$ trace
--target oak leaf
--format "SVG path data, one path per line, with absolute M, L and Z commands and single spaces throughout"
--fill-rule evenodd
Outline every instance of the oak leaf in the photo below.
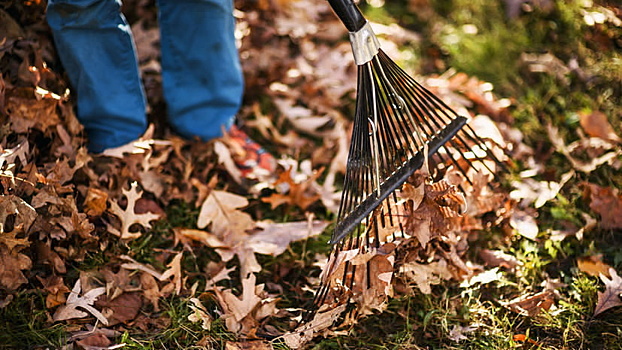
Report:
M 140 232 L 131 232 L 130 227 L 135 224 L 138 224 L 146 228 L 151 228 L 150 222 L 159 219 L 160 215 L 148 212 L 142 214 L 138 214 L 135 212 L 135 208 L 137 200 L 140 199 L 143 192 L 137 188 L 137 182 L 132 182 L 130 190 L 123 189 L 123 192 L 127 199 L 127 205 L 126 209 L 122 209 L 116 202 L 112 201 L 110 203 L 110 212 L 117 216 L 121 221 L 121 230 L 119 231 L 109 226 L 110 231 L 122 239 L 134 239 L 139 237 L 143 234 Z
M 68 297 L 66 304 L 59 307 L 53 315 L 53 321 L 59 321 L 77 318 L 87 317 L 89 313 L 95 317 L 105 325 L 108 325 L 108 321 L 104 315 L 92 306 L 98 298 L 106 292 L 105 287 L 95 288 L 87 292 L 82 296 L 80 296 L 81 290 L 81 281 L 78 279 Z M 86 310 L 86 312 L 79 310 L 78 308 Z
M 611 268 L 610 267 L 609 272 L 611 279 L 609 279 L 604 275 L 600 273 L 600 279 L 602 280 L 606 287 L 604 292 L 598 292 L 598 300 L 596 306 L 594 310 L 593 316 L 596 316 L 609 309 L 618 306 L 622 306 L 622 301 L 621 297 L 622 293 L 622 279 L 617 273 L 615 269 Z

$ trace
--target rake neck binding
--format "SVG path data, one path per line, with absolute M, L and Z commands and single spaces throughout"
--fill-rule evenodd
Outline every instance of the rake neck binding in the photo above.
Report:
M 379 42 L 371 27 L 370 23 L 366 21 L 365 25 L 357 31 L 349 33 L 349 36 L 356 65 L 363 65 L 373 59 L 378 53 L 380 46 Z

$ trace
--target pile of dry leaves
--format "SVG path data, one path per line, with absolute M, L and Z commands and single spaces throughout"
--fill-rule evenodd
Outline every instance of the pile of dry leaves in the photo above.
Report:
M 325 1 L 250 1 L 238 4 L 238 35 L 248 90 L 242 115 L 246 129 L 280 155 L 278 174 L 254 173 L 244 180 L 233 164 L 237 150 L 225 137 L 206 144 L 164 136 L 163 125 L 155 123 L 139 141 L 98 156 L 87 153 L 83 129 L 75 117 L 73 101 L 43 19 L 44 2 L 24 2 L 0 11 L 3 37 L 0 41 L 0 152 L 0 307 L 7 307 L 18 292 L 36 288 L 44 294 L 51 322 L 64 322 L 71 336 L 67 341 L 83 348 L 118 348 L 111 342 L 126 326 L 152 333 L 167 327 L 169 320 L 159 314 L 161 299 L 174 295 L 189 299 L 193 320 L 207 329 L 217 317 L 223 320 L 228 330 L 246 340 L 263 335 L 299 348 L 315 336 L 330 333 L 333 325 L 348 325 L 373 310 L 383 310 L 389 297 L 414 291 L 431 294 L 431 286 L 449 280 L 472 282 L 486 268 L 467 261 L 465 255 L 471 235 L 492 225 L 533 238 L 538 233 L 532 210 L 554 197 L 565 182 L 531 180 L 528 173 L 510 195 L 497 191 L 491 176 L 473 172 L 467 177 L 450 172 L 434 184 L 416 176 L 400 190 L 400 198 L 411 207 L 402 217 L 410 233 L 372 249 L 345 249 L 329 257 L 318 256 L 316 265 L 325 267 L 321 280 L 337 281 L 347 265 L 360 267 L 355 276 L 374 276 L 371 280 L 356 282 L 352 288 L 340 283 L 318 307 L 314 317 L 300 324 L 302 310 L 278 310 L 279 294 L 256 280 L 261 268 L 256 254 L 279 255 L 295 240 L 303 240 L 321 233 L 329 222 L 314 219 L 314 210 L 336 211 L 340 194 L 338 183 L 345 170 L 356 75 L 349 45 L 344 39 L 344 31 Z M 492 121 L 507 121 L 509 101 L 496 99 L 489 84 L 450 71 L 444 76 L 420 79 L 441 98 L 462 114 L 480 113 L 471 123 L 478 133 L 527 162 L 533 159 L 531 150 L 522 144 L 520 132 Z M 189 227 L 174 227 L 165 234 L 172 244 L 155 252 L 155 261 L 150 264 L 133 257 L 128 245 L 146 235 L 157 220 L 166 220 L 166 208 L 181 201 L 199 209 L 198 219 Z M 572 145 L 554 144 L 581 172 L 616 160 L 620 139 L 609 131 L 585 129 L 589 136 Z M 133 26 L 151 105 L 158 106 L 157 30 L 144 14 L 154 12 L 140 2 L 126 4 L 140 19 Z M 606 227 L 621 227 L 619 216 L 603 209 L 612 204 L 622 213 L 621 194 L 586 183 L 586 196 Z M 211 247 L 218 257 L 201 267 L 201 283 L 190 284 L 182 261 L 201 247 Z M 399 27 L 375 27 L 389 53 L 399 59 L 400 51 L 394 48 L 417 37 Z M 296 208 L 299 221 L 276 223 L 264 218 L 275 214 L 249 210 L 267 202 L 274 211 L 284 207 Z M 488 267 L 516 268 L 516 262 L 499 252 L 487 251 Z M 294 283 L 302 290 L 317 290 L 320 279 L 311 277 Z M 270 316 L 289 319 L 290 329 L 278 329 L 270 324 Z M 218 311 L 207 310 L 200 297 L 207 295 L 216 300 Z M 104 263 L 87 269 L 83 263 L 102 253 Z M 589 163 L 574 156 L 581 151 L 594 156 Z M 619 283 L 613 269 L 605 283 Z M 564 227 L 573 234 L 584 228 Z M 359 309 L 355 316 L 350 312 L 352 304 Z

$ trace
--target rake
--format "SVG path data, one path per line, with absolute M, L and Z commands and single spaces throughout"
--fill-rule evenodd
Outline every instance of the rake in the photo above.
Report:
M 369 23 L 351 0 L 329 0 L 330 5 L 348 30 L 355 61 L 358 67 L 357 97 L 353 127 L 341 202 L 331 244 L 339 243 L 365 219 L 414 173 L 434 157 L 438 163 L 449 163 L 465 175 L 469 167 L 474 167 L 473 161 L 461 162 L 458 159 L 467 159 L 464 149 L 472 150 L 475 145 L 487 156 L 491 153 L 484 143 L 466 123 L 468 119 L 459 115 L 437 97 L 413 79 L 384 53 Z

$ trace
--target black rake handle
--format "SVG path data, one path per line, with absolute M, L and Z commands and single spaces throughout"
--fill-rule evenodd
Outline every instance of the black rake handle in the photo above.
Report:
M 332 8 L 337 15 L 343 23 L 349 32 L 357 32 L 366 24 L 367 20 L 363 16 L 361 12 L 355 3 L 351 0 L 328 0 Z

